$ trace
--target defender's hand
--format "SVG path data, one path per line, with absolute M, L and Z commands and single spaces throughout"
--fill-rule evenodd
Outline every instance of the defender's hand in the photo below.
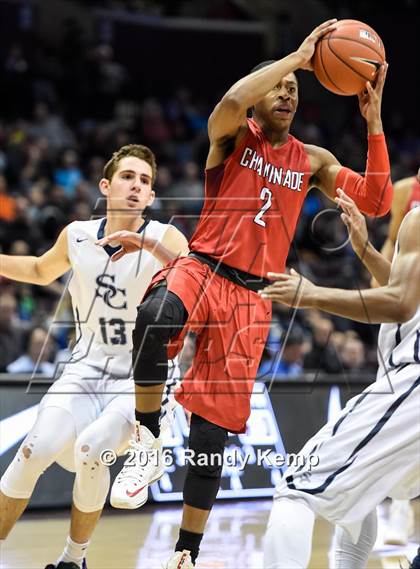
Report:
M 109 235 L 97 241 L 96 244 L 102 247 L 109 245 L 113 247 L 120 245 L 120 249 L 112 255 L 111 260 L 116 261 L 124 256 L 124 255 L 138 251 L 142 249 L 147 249 L 149 245 L 143 234 L 122 230 Z
M 383 90 L 388 68 L 388 63 L 384 63 L 379 70 L 375 82 L 375 86 L 373 86 L 371 82 L 366 82 L 366 88 L 363 92 L 358 94 L 359 105 L 360 111 L 362 115 L 368 123 L 373 123 L 376 121 L 381 120 L 381 107 Z
M 360 212 L 355 203 L 340 187 L 337 190 L 338 197 L 335 198 L 335 202 L 342 208 L 343 212 L 341 218 L 348 230 L 351 243 L 354 250 L 359 257 L 361 257 L 366 249 L 369 240 L 367 226 L 365 218 L 361 212 Z
M 294 307 L 305 308 L 311 307 L 312 299 L 316 286 L 310 281 L 292 269 L 290 274 L 284 274 L 268 273 L 268 277 L 276 282 L 259 291 L 259 293 L 262 298 L 270 300 Z

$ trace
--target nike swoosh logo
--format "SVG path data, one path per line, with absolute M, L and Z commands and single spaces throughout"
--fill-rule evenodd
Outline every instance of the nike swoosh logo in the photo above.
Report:
M 126 493 L 128 497 L 134 497 L 140 493 L 147 485 L 146 485 L 142 487 L 133 492 L 128 492 L 130 491 L 126 490 Z
M 378 70 L 381 65 L 381 63 L 379 61 L 363 57 L 353 56 L 351 56 L 350 59 L 351 59 L 358 62 L 365 63 L 372 66 L 377 70 Z
M 87 238 L 77 238 L 76 241 L 78 243 L 82 242 L 87 240 Z

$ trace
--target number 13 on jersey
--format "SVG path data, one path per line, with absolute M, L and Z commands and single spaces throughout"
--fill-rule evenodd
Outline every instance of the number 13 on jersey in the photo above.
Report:
M 272 192 L 268 187 L 263 187 L 260 194 L 260 199 L 264 202 L 261 208 L 255 217 L 253 221 L 257 224 L 263 227 L 266 227 L 266 222 L 263 217 L 267 210 L 271 207 L 272 203 Z

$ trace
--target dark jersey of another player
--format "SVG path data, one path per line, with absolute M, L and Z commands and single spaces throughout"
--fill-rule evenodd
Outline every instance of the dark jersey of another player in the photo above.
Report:
M 414 178 L 414 182 L 413 183 L 410 197 L 405 212 L 405 214 L 412 209 L 416 207 L 420 206 L 420 183 L 417 178 Z
M 287 142 L 279 148 L 273 148 L 255 121 L 248 119 L 248 132 L 239 147 L 221 164 L 206 171 L 205 202 L 196 230 L 190 242 L 190 250 L 206 254 L 232 267 L 265 278 L 268 272 L 280 272 L 284 271 L 290 244 L 293 238 L 298 218 L 306 195 L 311 174 L 309 159 L 302 142 L 290 135 Z

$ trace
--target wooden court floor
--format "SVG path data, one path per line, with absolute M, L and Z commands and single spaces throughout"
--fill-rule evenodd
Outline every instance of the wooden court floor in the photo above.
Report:
M 176 538 L 181 512 L 180 506 L 161 505 L 147 505 L 136 512 L 121 512 L 114 510 L 107 510 L 99 523 L 87 556 L 88 569 L 158 569 L 171 555 Z M 197 566 L 202 569 L 262 569 L 262 540 L 271 504 L 270 500 L 250 500 L 238 502 L 225 501 L 217 504 L 210 517 Z M 68 512 L 28 512 L 21 518 L 1 550 L 0 559 L 0 569 L 43 569 L 47 563 L 54 562 L 61 551 L 68 531 Z M 413 557 L 420 539 L 420 500 L 414 502 L 416 514 L 416 530 L 409 547 L 399 548 L 383 545 L 381 535 L 383 531 L 388 511 L 388 503 L 381 505 L 378 541 L 369 563 L 369 569 L 396 569 L 407 567 L 406 556 Z M 332 537 L 332 527 L 324 521 L 318 521 L 316 527 L 313 544 L 313 553 L 310 565 L 311 569 L 326 569 L 330 567 L 329 559 Z

